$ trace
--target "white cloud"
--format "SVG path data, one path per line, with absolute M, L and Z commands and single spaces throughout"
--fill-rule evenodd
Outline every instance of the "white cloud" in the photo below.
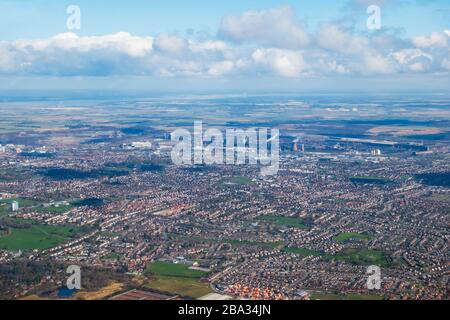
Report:
M 140 37 L 124 32 L 101 36 L 84 37 L 71 33 L 63 33 L 47 39 L 4 41 L 0 42 L 0 75 L 82 76 L 135 75 L 166 77 L 186 76 L 191 77 L 229 77 L 242 75 L 256 77 L 262 74 L 283 77 L 308 77 L 312 75 L 322 75 L 331 77 L 338 74 L 370 76 L 380 74 L 407 73 L 448 73 L 450 69 L 450 29 L 409 39 L 403 39 L 387 33 L 361 34 L 337 24 L 324 24 L 317 32 L 308 34 L 295 22 L 293 10 L 289 6 L 267 10 L 247 12 L 240 16 L 225 17 L 220 28 L 221 39 L 210 37 L 204 40 L 190 39 L 175 35 L 161 34 L 154 36 Z
M 221 62 L 215 63 L 209 68 L 208 73 L 210 75 L 215 77 L 224 75 L 229 73 L 233 70 L 235 66 L 234 62 L 230 61 L 223 61 Z
M 226 43 L 222 41 L 213 40 L 210 40 L 202 42 L 195 41 L 191 41 L 189 44 L 190 49 L 195 53 L 216 52 L 224 52 L 229 49 L 227 44 Z
M 121 73 L 129 61 L 142 59 L 153 52 L 153 39 L 149 37 L 136 37 L 124 32 L 104 36 L 86 37 L 80 37 L 73 33 L 63 33 L 48 39 L 30 40 L 20 40 L 9 42 L 0 42 L 0 56 L 5 57 L 1 59 L 0 68 L 0 73 L 6 73 L 48 75 L 78 75 L 82 74 L 103 75 Z M 125 63 L 120 63 L 121 58 Z
M 393 54 L 394 59 L 401 64 L 407 64 L 416 59 L 422 57 L 429 58 L 427 59 L 432 60 L 432 55 L 426 53 L 420 49 L 414 48 L 416 49 L 403 49 L 394 53 Z
M 368 48 L 368 39 L 364 37 L 360 36 L 355 36 L 344 30 L 338 25 L 329 24 L 322 27 L 319 31 L 317 35 L 316 40 L 318 44 L 321 48 L 348 54 L 359 53 Z
M 82 37 L 77 36 L 75 33 L 65 33 L 59 34 L 49 39 L 39 40 L 18 40 L 13 42 L 12 45 L 15 49 L 22 51 L 31 51 L 42 52 L 48 50 L 58 50 L 84 52 L 89 52 L 95 50 L 112 50 L 124 53 L 132 57 L 142 57 L 152 50 L 153 46 L 153 39 L 150 37 L 136 37 L 124 32 L 104 36 Z
M 300 52 L 282 49 L 268 48 L 270 49 L 258 49 L 253 53 L 252 57 L 255 63 L 267 67 L 272 71 L 279 75 L 286 77 L 298 77 L 307 67 L 302 55 Z
M 390 61 L 386 58 L 379 54 L 375 53 L 367 53 L 369 54 L 365 54 L 364 59 L 365 65 L 363 66 L 367 69 L 365 71 L 369 73 L 379 74 L 383 74 L 394 73 L 394 70 L 392 65 Z
M 219 31 L 219 35 L 228 40 L 240 43 L 247 42 L 252 42 L 268 46 L 272 46 L 280 48 L 287 48 L 291 49 L 304 47 L 309 44 L 309 36 L 295 20 L 295 15 L 293 9 L 288 6 L 281 7 L 268 10 L 256 11 L 249 11 L 240 16 L 226 16 L 222 21 Z
M 161 34 L 156 37 L 154 41 L 154 45 L 155 49 L 165 53 L 176 55 L 183 53 L 187 48 L 188 46 L 188 42 L 183 38 L 177 36 L 173 36 L 165 34 Z
M 420 48 L 441 47 L 445 48 L 449 46 L 450 31 L 448 30 L 443 31 L 445 32 L 435 32 L 428 36 L 422 36 L 414 37 L 412 40 L 415 45 Z
M 411 71 L 416 72 L 421 72 L 425 71 L 425 67 L 422 63 L 418 62 L 411 64 L 409 67 Z
M 338 64 L 336 60 L 332 60 L 334 61 L 328 62 L 326 63 L 328 68 L 327 67 L 328 71 L 335 72 L 338 74 L 344 74 L 348 72 L 348 71 L 344 65 Z

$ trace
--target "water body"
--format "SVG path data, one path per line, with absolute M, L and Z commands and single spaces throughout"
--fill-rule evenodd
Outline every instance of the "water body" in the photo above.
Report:
M 77 290 L 75 289 L 71 290 L 66 287 L 61 287 L 63 288 L 58 289 L 58 298 L 64 299 L 73 297 L 76 294 Z

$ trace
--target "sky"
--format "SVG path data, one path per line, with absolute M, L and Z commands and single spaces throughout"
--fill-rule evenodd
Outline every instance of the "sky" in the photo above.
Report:
M 450 0 L 299 0 L 295 1 L 251 0 L 208 1 L 204 0 L 129 1 L 81 0 L 0 0 L 0 90 L 95 89 L 120 89 L 158 91 L 252 91 L 353 90 L 426 90 L 447 91 L 450 86 Z M 367 21 L 375 13 L 366 11 L 373 4 L 380 9 L 380 28 L 368 28 Z M 72 5 L 80 9 L 79 18 L 66 10 Z M 68 19 L 72 26 L 79 24 L 80 28 L 68 28 Z

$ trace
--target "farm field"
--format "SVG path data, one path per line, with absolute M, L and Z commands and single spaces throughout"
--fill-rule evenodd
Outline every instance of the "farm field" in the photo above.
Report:
M 345 232 L 347 233 L 342 233 L 335 237 L 334 238 L 335 241 L 342 242 L 346 242 L 351 239 L 358 239 L 366 241 L 371 241 L 369 240 L 373 239 L 373 236 L 367 234 L 354 232 Z
M 204 283 L 197 279 L 176 277 L 157 276 L 150 280 L 145 286 L 150 289 L 156 290 L 160 292 L 170 293 L 193 298 L 198 298 L 213 292 L 210 288 L 208 283 Z
M 175 264 L 168 262 L 158 261 L 148 266 L 145 273 L 151 275 L 151 279 L 146 283 L 146 287 L 162 292 L 165 292 L 195 298 L 200 297 L 212 292 L 208 283 L 204 283 L 199 279 L 207 274 L 202 271 L 189 269 L 189 265 Z
M 121 283 L 117 282 L 113 282 L 108 285 L 96 291 L 89 292 L 85 291 L 77 292 L 75 295 L 74 299 L 77 300 L 101 300 L 109 297 L 118 292 L 122 290 L 124 285 Z
M 39 225 L 35 225 L 28 228 L 10 228 L 8 235 L 0 237 L 0 248 L 7 250 L 32 250 L 37 249 L 42 250 L 51 248 L 65 242 L 69 241 L 72 237 L 76 235 L 78 231 L 76 227 L 70 226 L 59 226 Z
M 59 206 L 55 206 L 41 207 L 33 208 L 33 210 L 37 212 L 41 212 L 57 214 L 61 214 L 66 212 L 69 211 L 75 207 L 72 205 L 61 205 Z
M 145 273 L 149 273 L 162 276 L 179 277 L 190 278 L 194 278 L 198 279 L 205 275 L 205 272 L 197 270 L 191 270 L 188 265 L 182 264 L 176 264 L 168 262 L 158 261 L 148 266 Z
M 387 256 L 383 251 L 374 250 L 366 249 L 348 249 L 343 251 L 333 258 L 337 260 L 342 261 L 348 263 L 359 265 L 376 265 L 382 267 L 387 267 L 389 264 Z
M 282 249 L 286 252 L 296 254 L 304 257 L 311 256 L 322 257 L 327 260 L 336 260 L 352 264 L 359 265 L 377 265 L 383 267 L 389 266 L 389 262 L 387 256 L 384 252 L 375 250 L 365 249 L 347 249 L 341 252 L 336 255 L 330 255 L 323 252 L 308 249 L 304 248 L 286 248 Z

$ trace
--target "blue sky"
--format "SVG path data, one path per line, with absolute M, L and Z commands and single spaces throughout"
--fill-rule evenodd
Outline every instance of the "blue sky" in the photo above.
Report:
M 365 6 L 349 5 L 350 0 L 303 0 L 289 1 L 267 0 L 234 0 L 220 1 L 198 0 L 167 0 L 163 1 L 147 0 L 130 0 L 126 1 L 116 0 L 75 0 L 71 1 L 53 0 L 0 0 L 0 11 L 2 15 L 0 22 L 0 40 L 14 40 L 20 38 L 45 38 L 65 31 L 66 11 L 67 5 L 76 4 L 82 9 L 83 27 L 79 33 L 81 35 L 98 35 L 124 31 L 139 35 L 155 34 L 161 32 L 182 33 L 189 29 L 208 31 L 214 34 L 224 14 L 237 14 L 250 10 L 261 10 L 287 4 L 295 8 L 299 19 L 307 24 L 310 28 L 314 28 L 319 24 L 339 19 L 350 14 L 360 28 L 365 25 Z M 429 33 L 449 27 L 450 1 L 446 0 L 384 0 L 382 4 L 384 23 L 389 27 L 398 28 L 407 35 L 415 35 Z M 367 3 L 377 3 L 377 0 L 373 0 Z
M 199 89 L 232 88 L 232 83 L 239 83 L 239 88 L 269 90 L 308 88 L 334 87 L 344 90 L 352 86 L 403 90 L 423 87 L 423 79 L 427 79 L 427 87 L 440 90 L 449 84 L 450 60 L 450 24 L 450 0 L 307 0 L 287 1 L 265 0 L 230 0 L 226 1 L 186 0 L 149 1 L 139 0 L 119 1 L 93 0 L 0 0 L 0 89 L 71 88 L 125 86 L 140 88 L 157 87 L 163 90 L 183 83 L 187 88 Z M 382 28 L 378 31 L 368 30 L 366 7 L 375 3 L 381 8 Z M 66 26 L 68 5 L 78 5 L 81 10 L 81 29 L 70 33 Z

